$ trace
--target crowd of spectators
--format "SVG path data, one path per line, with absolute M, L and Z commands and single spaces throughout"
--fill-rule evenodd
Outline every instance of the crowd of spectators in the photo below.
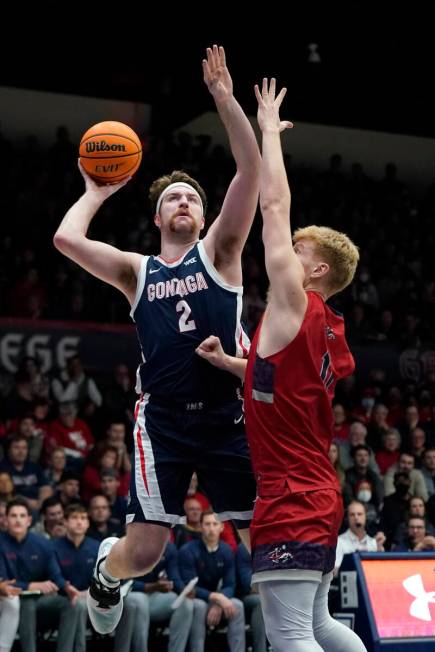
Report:
M 78 354 L 69 358 L 65 369 L 43 373 L 39 359 L 24 357 L 15 376 L 0 368 L 0 579 L 0 623 L 16 623 L 25 650 L 35 650 L 35 630 L 56 622 L 59 650 L 69 650 L 74 630 L 76 649 L 85 649 L 86 619 L 83 598 L 100 540 L 123 532 L 131 464 L 135 371 L 120 363 L 111 378 L 90 376 Z M 435 235 L 431 226 L 435 208 L 435 185 L 418 197 L 400 180 L 394 164 L 386 165 L 384 178 L 376 182 L 356 163 L 346 171 L 339 155 L 333 155 L 327 170 L 319 173 L 285 158 L 292 189 L 292 220 L 294 228 L 315 222 L 346 231 L 360 247 L 361 261 L 354 284 L 336 300 L 335 306 L 344 312 L 351 347 L 392 345 L 399 352 L 430 344 L 435 323 L 435 282 L 430 264 Z M 391 384 L 380 364 L 362 378 L 358 372 L 338 385 L 334 407 L 334 437 L 329 454 L 342 488 L 346 511 L 337 558 L 337 571 L 343 555 L 354 550 L 435 550 L 435 368 L 428 363 L 425 374 L 413 382 L 406 379 Z M 45 150 L 32 135 L 20 146 L 0 136 L 0 202 L 3 215 L 0 237 L 0 317 L 120 323 L 128 320 L 128 307 L 120 293 L 94 279 L 54 250 L 50 239 L 64 213 L 82 191 L 83 182 L 77 170 L 77 150 L 62 126 L 52 147 Z M 203 650 L 206 630 L 226 623 L 230 650 L 245 650 L 245 622 L 249 622 L 254 652 L 264 652 L 267 648 L 257 595 L 250 589 L 250 562 L 231 525 L 219 523 L 193 479 L 185 504 L 187 523 L 174 528 L 172 540 L 156 570 L 126 587 L 126 609 L 114 639 L 115 650 L 146 649 L 151 622 L 169 625 L 169 650 L 182 652 L 189 637 L 192 650 Z M 102 207 L 90 234 L 123 249 L 145 253 L 157 252 L 156 232 L 145 193 L 152 179 L 172 169 L 182 169 L 201 181 L 209 196 L 208 225 L 217 215 L 234 166 L 224 148 L 214 145 L 207 136 L 194 138 L 182 132 L 175 138 L 144 140 L 144 162 L 134 180 Z M 265 307 L 267 284 L 264 270 L 260 219 L 256 220 L 243 256 L 245 292 L 243 318 L 251 334 Z M 169 607 L 186 584 L 195 576 L 200 576 L 194 599 L 187 598 L 176 611 Z M 207 608 L 210 592 L 221 593 L 220 606 Z M 12 580 L 27 595 L 14 595 Z

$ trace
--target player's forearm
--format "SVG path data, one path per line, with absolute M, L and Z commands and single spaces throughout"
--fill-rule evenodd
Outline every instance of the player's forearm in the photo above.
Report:
M 229 372 L 238 377 L 244 382 L 247 364 L 247 360 L 243 358 L 239 358 L 229 355 L 225 355 L 223 369 Z
M 280 134 L 278 130 L 263 131 L 262 148 L 261 179 L 260 184 L 260 207 L 264 217 L 271 208 L 276 209 L 285 214 L 287 220 L 290 208 L 290 190 L 285 169 L 280 137 Z
M 65 215 L 54 237 L 54 243 L 57 248 L 61 250 L 67 243 L 70 239 L 85 237 L 92 219 L 102 204 L 101 199 L 95 197 L 93 193 L 89 192 L 85 192 L 73 206 L 68 211 Z
M 237 171 L 250 172 L 258 175 L 260 170 L 261 158 L 256 138 L 250 122 L 234 96 L 232 96 L 226 101 L 221 103 L 216 102 L 218 112 L 227 132 L 230 143 L 231 150 L 237 166 Z

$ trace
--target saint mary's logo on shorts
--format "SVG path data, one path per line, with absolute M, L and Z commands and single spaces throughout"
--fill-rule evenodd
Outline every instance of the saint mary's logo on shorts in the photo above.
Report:
M 286 544 L 282 544 L 284 545 L 278 546 L 271 551 L 267 556 L 274 564 L 284 563 L 288 561 L 293 558 L 293 555 L 289 552 L 286 551 Z

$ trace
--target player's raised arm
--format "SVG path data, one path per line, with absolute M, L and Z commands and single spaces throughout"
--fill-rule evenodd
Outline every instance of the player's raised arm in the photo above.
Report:
M 122 251 L 110 245 L 89 239 L 86 234 L 93 218 L 105 200 L 125 185 L 129 179 L 110 185 L 98 186 L 79 164 L 80 170 L 85 180 L 86 186 L 85 192 L 73 206 L 67 212 L 54 236 L 53 243 L 59 251 L 98 278 L 120 289 L 132 303 L 136 292 L 137 278 L 140 267 L 141 255 Z
M 207 59 L 203 60 L 204 80 L 215 101 L 218 112 L 228 134 L 231 150 L 237 166 L 237 170 L 228 190 L 219 216 L 210 229 L 205 239 L 219 254 L 225 255 L 232 254 L 239 255 L 247 239 L 257 207 L 259 187 L 260 154 L 255 134 L 249 121 L 233 94 L 233 83 L 227 67 L 224 49 L 215 45 L 207 50 Z
M 293 248 L 290 224 L 290 210 L 291 196 L 283 158 L 280 133 L 285 129 L 293 126 L 291 122 L 280 121 L 279 110 L 286 92 L 284 87 L 276 97 L 276 79 L 263 79 L 262 90 L 255 86 L 255 92 L 258 103 L 258 121 L 262 134 L 262 155 L 260 193 L 260 204 L 263 220 L 263 239 L 265 250 L 265 260 L 267 273 L 271 284 L 270 303 L 283 308 L 290 308 L 298 312 L 304 312 L 306 304 L 306 296 L 303 285 L 304 275 L 303 267 Z

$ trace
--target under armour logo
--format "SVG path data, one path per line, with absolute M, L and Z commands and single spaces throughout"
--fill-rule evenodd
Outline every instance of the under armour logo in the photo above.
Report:
M 407 578 L 403 581 L 403 586 L 415 599 L 410 606 L 410 615 L 421 620 L 427 621 L 431 621 L 432 619 L 430 611 L 429 604 L 435 604 L 435 591 L 427 592 L 424 587 L 422 578 L 420 574 L 416 574 Z

